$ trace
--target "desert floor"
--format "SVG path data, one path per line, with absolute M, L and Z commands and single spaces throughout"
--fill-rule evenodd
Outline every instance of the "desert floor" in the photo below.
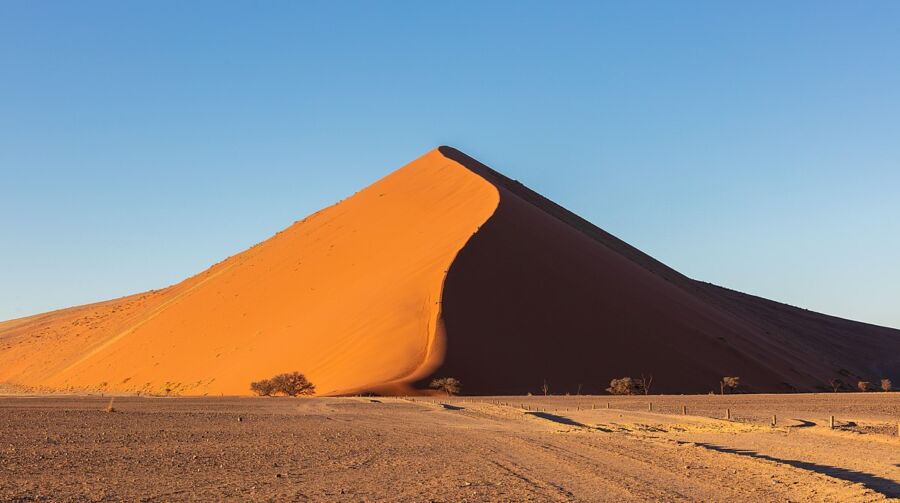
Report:
M 0 397 L 0 501 L 218 500 L 381 501 L 609 501 L 640 500 L 673 501 L 877 501 L 900 498 L 900 438 L 896 435 L 900 411 L 900 393 L 844 393 L 804 395 L 597 397 L 359 398 L 115 398 L 113 413 L 104 413 L 109 397 Z M 836 416 L 836 429 L 828 428 L 830 415 Z M 728 407 L 733 420 L 722 419 Z

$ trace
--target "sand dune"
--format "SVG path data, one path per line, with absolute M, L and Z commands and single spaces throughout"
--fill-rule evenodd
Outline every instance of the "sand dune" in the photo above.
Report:
M 501 199 L 497 211 L 458 256 L 448 275 L 444 296 L 444 316 L 450 340 L 446 359 L 439 373 L 457 376 L 472 389 L 503 393 L 536 392 L 546 378 L 553 392 L 601 392 L 611 377 L 653 375 L 655 392 L 710 392 L 723 375 L 739 375 L 749 391 L 815 390 L 837 376 L 854 385 L 858 379 L 876 380 L 880 376 L 900 377 L 900 331 L 825 316 L 691 280 L 546 199 L 458 151 L 445 147 L 440 150 L 497 186 Z
M 135 297 L 38 316 L 11 323 L 0 334 L 0 381 L 31 387 L 161 393 L 167 389 L 180 394 L 248 394 L 248 383 L 284 371 L 303 370 L 323 394 L 354 392 L 362 388 L 404 392 L 403 384 L 428 373 L 431 360 L 440 360 L 439 315 L 442 281 L 456 253 L 495 209 L 498 198 L 494 186 L 434 150 L 350 198 L 302 220 L 281 233 L 173 287 Z
M 438 374 L 457 376 L 471 393 L 534 393 L 546 379 L 554 392 L 599 392 L 613 376 L 653 374 L 656 392 L 703 392 L 713 389 L 721 375 L 740 375 L 748 391 L 815 390 L 835 376 L 850 381 L 888 377 L 900 382 L 900 332 L 805 311 L 689 279 L 530 190 L 453 149 L 442 146 L 347 199 L 308 217 L 269 239 L 173 287 L 97 304 L 0 323 L 0 383 L 26 390 L 62 391 L 75 390 L 193 394 L 248 394 L 248 382 L 284 371 L 302 370 L 324 395 L 361 392 L 410 393 Z

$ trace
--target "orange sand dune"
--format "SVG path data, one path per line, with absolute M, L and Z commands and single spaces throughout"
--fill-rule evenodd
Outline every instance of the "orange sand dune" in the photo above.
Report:
M 721 375 L 739 375 L 749 391 L 815 390 L 835 376 L 850 381 L 888 377 L 900 382 L 900 331 L 820 315 L 689 279 L 555 204 L 454 149 L 440 147 L 348 199 L 308 217 L 269 239 L 173 287 L 106 302 L 0 323 L 0 383 L 29 390 L 74 390 L 195 394 L 248 394 L 248 382 L 286 371 L 301 370 L 317 385 L 320 395 L 361 392 L 408 393 L 424 387 L 430 377 L 449 375 L 460 378 L 469 393 L 535 393 L 545 379 L 553 392 L 600 392 L 613 376 L 654 374 L 654 392 L 704 392 L 715 388 Z
M 47 389 L 163 392 L 167 388 L 182 394 L 247 394 L 249 382 L 285 371 L 302 370 L 324 395 L 376 388 L 403 391 L 403 384 L 428 374 L 431 362 L 441 360 L 439 309 L 443 279 L 456 253 L 496 208 L 499 196 L 491 184 L 434 150 L 350 198 L 302 220 L 281 233 L 173 287 L 134 297 L 37 316 L 0 326 L 0 382 Z

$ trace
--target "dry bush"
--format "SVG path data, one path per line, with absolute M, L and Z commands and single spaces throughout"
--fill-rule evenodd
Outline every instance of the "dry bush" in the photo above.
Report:
M 549 385 L 546 379 L 544 379 L 541 389 L 544 395 L 545 396 L 549 395 Z
M 728 389 L 732 392 L 739 386 L 740 377 L 734 376 L 724 376 L 720 382 L 720 388 L 721 394 L 725 395 L 725 390 Z
M 112 413 L 116 412 L 116 410 L 113 405 L 114 401 L 114 397 L 110 399 L 104 411 L 108 413 Z
M 273 382 L 269 379 L 265 379 L 250 383 L 250 388 L 252 392 L 259 396 L 271 396 L 275 391 L 275 387 Z
M 285 373 L 277 375 L 270 379 L 266 379 L 251 383 L 250 388 L 253 392 L 261 396 L 270 396 L 279 393 L 289 396 L 294 396 L 311 395 L 315 393 L 315 385 L 308 381 L 304 375 L 296 371 L 289 373 Z
M 857 383 L 857 387 L 861 392 L 865 392 L 869 390 L 871 383 L 867 381 L 860 381 Z
M 437 378 L 432 380 L 429 386 L 430 388 L 446 392 L 449 397 L 459 393 L 461 390 L 461 384 L 458 379 L 451 377 L 445 377 L 443 378 Z
M 274 387 L 274 392 L 278 393 L 282 393 L 288 396 L 294 396 L 311 395 L 315 393 L 315 386 L 301 373 L 296 371 L 289 373 L 279 374 L 272 378 L 272 382 Z
M 641 391 L 641 387 L 638 381 L 629 377 L 623 377 L 616 379 L 612 379 L 609 386 L 606 391 L 614 395 L 633 395 L 638 393 Z
M 887 378 L 883 378 L 880 383 L 882 391 L 886 392 L 890 392 L 892 389 L 892 382 L 891 380 Z

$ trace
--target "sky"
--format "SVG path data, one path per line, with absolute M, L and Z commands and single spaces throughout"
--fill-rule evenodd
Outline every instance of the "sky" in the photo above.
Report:
M 829 314 L 900 328 L 900 2 L 879 2 L 498 2 L 61 2 L 0 2 L 0 321 L 171 285 L 268 237 L 306 215 L 346 197 L 438 145 L 452 145 L 548 197 L 693 278 Z

